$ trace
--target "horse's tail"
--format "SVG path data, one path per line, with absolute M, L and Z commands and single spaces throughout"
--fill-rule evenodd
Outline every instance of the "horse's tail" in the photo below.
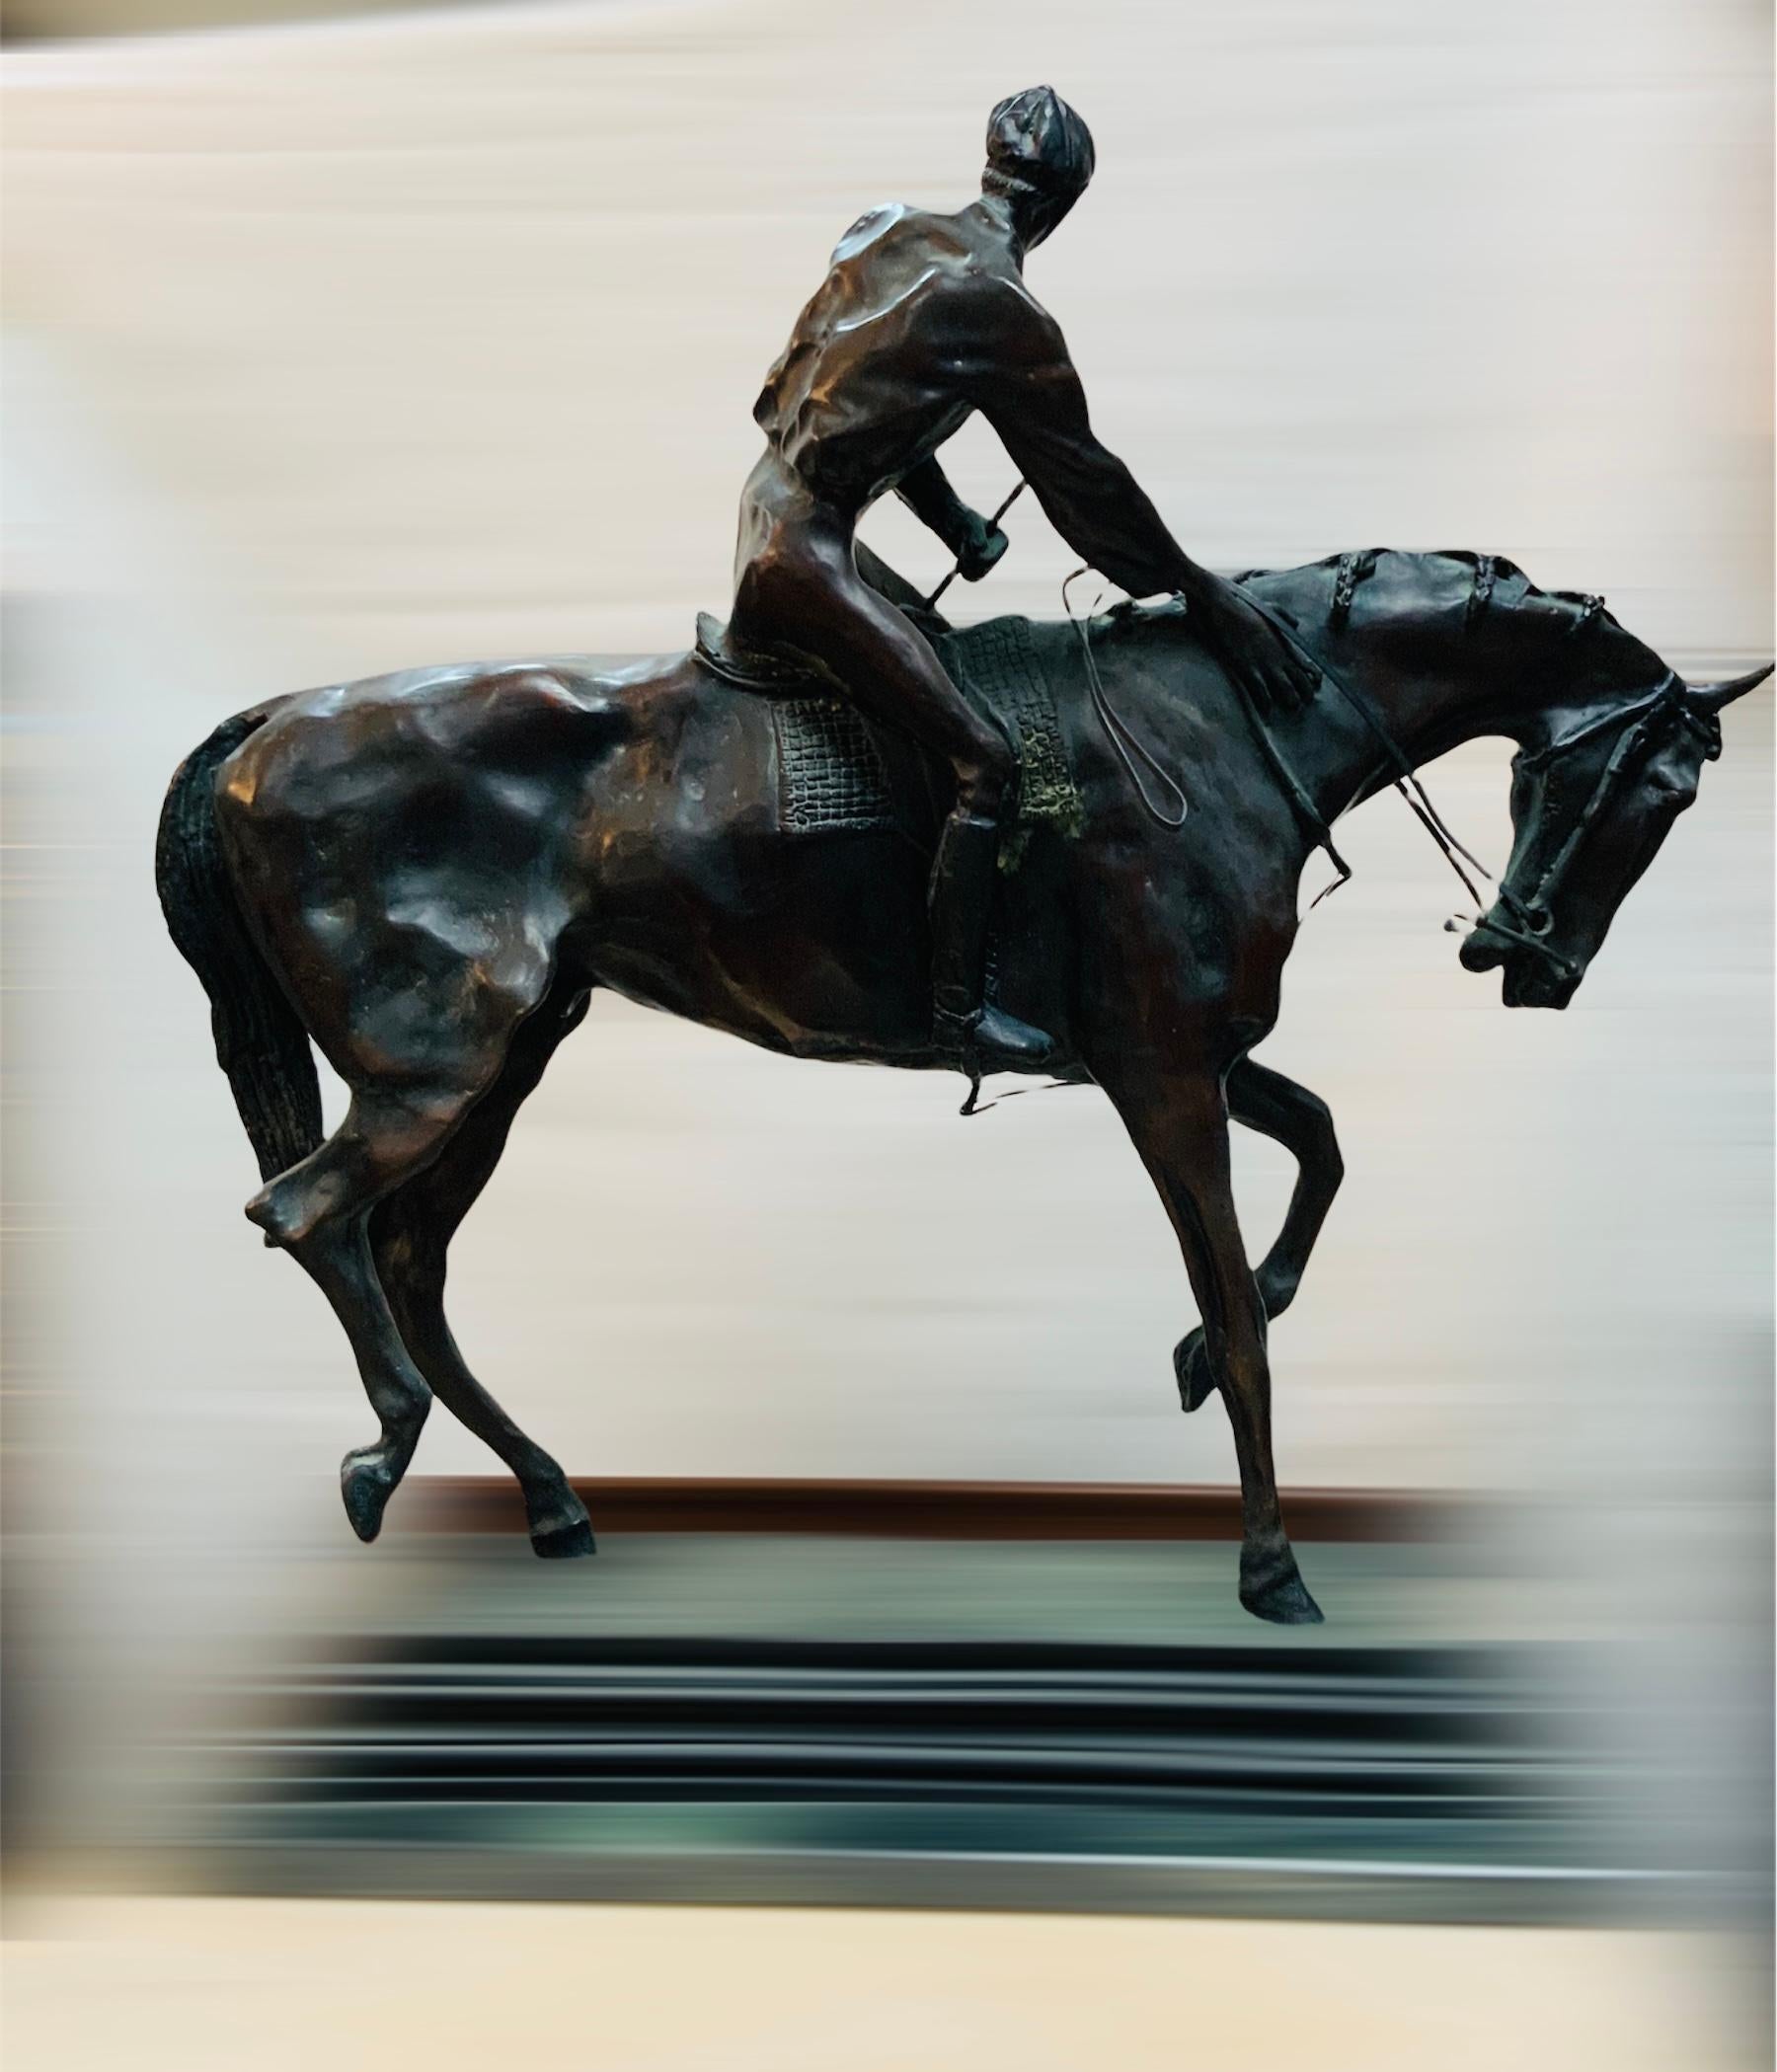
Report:
M 171 782 L 160 821 L 156 850 L 156 883 L 170 934 L 210 997 L 216 1051 L 265 1180 L 272 1179 L 318 1148 L 324 1136 L 318 1076 L 307 1033 L 245 925 L 224 855 L 215 813 L 215 775 L 220 764 L 266 720 L 264 710 L 227 719 L 182 763 Z

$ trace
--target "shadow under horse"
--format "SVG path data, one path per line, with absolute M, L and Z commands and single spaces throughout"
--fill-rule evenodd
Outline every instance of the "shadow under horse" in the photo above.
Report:
M 280 698 L 225 721 L 172 779 L 156 867 L 170 932 L 210 994 L 216 1044 L 266 1182 L 246 1213 L 320 1284 L 347 1332 L 381 1431 L 341 1470 L 349 1522 L 368 1541 L 411 1460 L 433 1394 L 499 1454 L 520 1482 L 538 1554 L 590 1553 L 589 1520 L 559 1465 L 520 1430 L 465 1365 L 442 1311 L 447 1246 L 499 1160 L 516 1111 L 599 986 L 795 1056 L 933 1068 L 925 896 L 945 787 L 917 753 L 816 685 L 764 694 L 725 679 L 696 652 L 608 674 L 560 658 L 404 672 Z M 1233 1426 L 1243 1490 L 1240 1601 L 1274 1622 L 1318 1620 L 1285 1532 L 1273 1468 L 1267 1326 L 1293 1297 L 1342 1174 L 1330 1113 L 1313 1094 L 1248 1056 L 1275 1026 L 1304 865 L 1338 816 L 1415 767 L 1482 734 L 1514 741 L 1509 869 L 1460 952 L 1469 969 L 1502 968 L 1507 1005 L 1563 1007 L 1721 744 L 1720 709 L 1768 675 L 1690 687 L 1591 598 L 1540 591 L 1507 562 L 1484 555 L 1372 552 L 1242 579 L 1325 672 L 1310 708 L 1262 725 L 1176 606 L 1121 610 L 1080 629 L 1002 620 L 952 638 L 947 657 L 1020 743 L 1026 782 L 994 914 L 996 998 L 1059 1039 L 1062 1076 L 1092 1079 L 1115 1105 L 1171 1217 L 1203 1322 L 1174 1355 L 1186 1409 L 1219 1389 Z M 1300 1169 L 1281 1233 L 1256 1269 L 1248 1264 L 1229 1184 L 1230 1117 L 1278 1140 Z M 1100 714 L 1104 701 L 1190 796 L 1182 826 L 1161 825 Z M 311 1040 L 350 1091 L 345 1120 L 325 1137 Z

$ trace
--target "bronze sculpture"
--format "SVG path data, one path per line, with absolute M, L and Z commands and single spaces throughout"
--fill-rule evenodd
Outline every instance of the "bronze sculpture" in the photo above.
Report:
M 693 652 L 602 676 L 570 658 L 414 671 L 279 698 L 226 720 L 174 775 L 162 820 L 156 875 L 171 933 L 211 997 L 215 1042 L 266 1182 L 246 1212 L 321 1285 L 347 1332 L 382 1430 L 341 1470 L 348 1516 L 368 1541 L 410 1461 L 434 1393 L 507 1463 L 523 1489 L 533 1547 L 547 1557 L 592 1552 L 590 1525 L 563 1473 L 470 1374 L 443 1318 L 447 1245 L 498 1162 L 515 1112 L 599 986 L 790 1054 L 924 1068 L 1001 1062 L 1098 1083 L 1116 1106 L 1171 1216 L 1204 1322 L 1174 1354 L 1186 1409 L 1219 1388 L 1234 1427 L 1243 1496 L 1242 1603 L 1271 1621 L 1318 1620 L 1285 1535 L 1272 1467 L 1267 1324 L 1289 1304 L 1342 1175 L 1330 1117 L 1316 1097 L 1249 1056 L 1275 1024 L 1303 865 L 1343 811 L 1463 740 L 1498 732 L 1515 740 L 1510 865 L 1461 950 L 1469 969 L 1502 968 L 1507 1005 L 1563 1007 L 1721 742 L 1719 710 L 1769 674 L 1689 687 L 1591 598 L 1543 591 L 1493 556 L 1369 551 L 1059 626 L 1004 618 L 958 634 L 862 549 L 872 626 L 904 626 L 944 670 L 1011 779 L 999 871 L 971 866 L 978 911 L 939 954 L 937 979 L 973 989 L 935 1003 L 927 888 L 957 806 L 950 740 L 909 740 L 889 696 L 845 674 L 871 658 L 828 615 L 808 635 L 760 606 L 754 575 L 782 532 L 743 531 L 738 641 L 705 625 Z M 1229 1116 L 1283 1143 L 1301 1169 L 1282 1231 L 1256 1271 L 1247 1265 L 1227 1176 Z M 992 549 L 988 528 L 947 510 L 927 451 L 921 497 L 978 562 Z M 346 1119 L 325 1141 L 311 1041 L 351 1091 Z M 970 1054 L 970 1019 L 982 1004 L 1041 1038 Z M 1185 782 L 1190 811 L 1158 811 L 1137 763 Z M 849 526 L 803 535 L 849 556 Z M 1456 847 L 1421 795 L 1415 806 L 1447 850 Z
M 1200 633 L 1219 632 L 1222 652 L 1263 700 L 1301 701 L 1314 687 L 1301 659 L 1235 591 L 1186 557 L 1124 466 L 1096 439 L 1061 332 L 1025 285 L 1023 261 L 1069 213 L 1094 172 L 1094 144 L 1082 118 L 1046 86 L 1003 100 L 989 115 L 981 197 L 952 216 L 888 205 L 869 212 L 844 233 L 822 286 L 805 307 L 753 409 L 768 445 L 743 490 L 729 654 L 783 654 L 822 667 L 860 710 L 949 761 L 954 799 L 938 839 L 930 885 L 935 1045 L 970 1069 L 1024 1069 L 1049 1062 L 1053 1038 L 984 997 L 989 897 L 1017 758 L 998 729 L 954 686 L 918 624 L 861 570 L 852 533 L 860 513 L 890 489 L 954 551 L 965 579 L 980 579 L 1005 552 L 1005 536 L 959 500 L 935 455 L 977 408 L 987 417 L 1062 537 L 1132 598 L 1173 591 L 1195 601 Z

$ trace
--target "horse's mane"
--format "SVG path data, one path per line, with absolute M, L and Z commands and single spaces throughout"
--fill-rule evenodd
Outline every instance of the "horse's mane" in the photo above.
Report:
M 1376 547 L 1328 557 L 1287 570 L 1248 569 L 1233 579 L 1238 583 L 1267 580 L 1288 585 L 1290 579 L 1330 573 L 1325 622 L 1336 631 L 1348 620 L 1359 587 L 1386 565 L 1390 574 L 1418 579 L 1426 589 L 1447 590 L 1453 576 L 1467 576 L 1466 625 L 1473 625 L 1490 610 L 1513 610 L 1542 605 L 1558 607 L 1572 616 L 1566 631 L 1579 634 L 1603 621 L 1622 630 L 1600 594 L 1539 587 L 1511 559 L 1465 550 L 1415 551 Z

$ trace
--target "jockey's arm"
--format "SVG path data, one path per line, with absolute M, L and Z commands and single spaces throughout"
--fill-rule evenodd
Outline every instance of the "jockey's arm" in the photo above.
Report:
M 1056 324 L 1022 295 L 1007 327 L 1007 349 L 981 383 L 977 402 L 1058 532 L 1083 559 L 1134 597 L 1198 588 L 1206 575 L 1186 555 L 1123 463 L 1098 440 L 1092 429 L 1084 391 Z
M 995 566 L 1007 548 L 1006 536 L 990 521 L 961 500 L 934 455 L 916 465 L 896 484 L 896 495 L 957 557 L 958 571 L 966 581 L 978 581 Z
M 1299 706 L 1312 697 L 1319 672 L 1239 590 L 1187 557 L 1124 465 L 1092 432 L 1084 391 L 1054 321 L 1021 292 L 1015 304 L 999 304 L 1002 321 L 975 399 L 1063 538 L 1083 559 L 1134 597 L 1179 591 L 1187 598 L 1201 632 L 1228 670 L 1263 710 Z
M 895 495 L 953 554 L 961 552 L 971 511 L 958 497 L 935 456 L 929 457 L 908 471 L 896 484 Z

